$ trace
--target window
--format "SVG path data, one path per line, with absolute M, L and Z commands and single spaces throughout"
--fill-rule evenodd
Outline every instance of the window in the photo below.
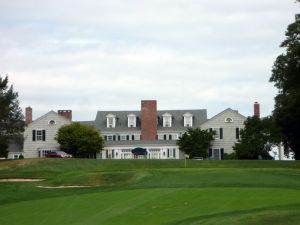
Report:
M 135 140 L 140 140 L 140 135 L 135 135 Z
M 158 140 L 164 140 L 164 135 L 162 134 L 158 134 L 158 138 L 157 136 Z
M 126 139 L 126 135 L 121 135 L 121 141 L 125 141 Z
M 126 117 L 128 117 L 128 127 L 136 127 L 136 115 L 134 114 L 130 114 Z
M 37 141 L 41 141 L 43 137 L 42 134 L 42 130 L 37 130 L 36 133 L 36 139 Z
M 223 128 L 210 128 L 210 131 L 214 131 L 215 135 L 214 133 L 214 138 L 217 139 L 223 139 Z
M 220 138 L 220 134 L 219 130 L 220 132 L 219 128 L 213 128 L 212 130 L 215 132 L 214 137 L 215 139 L 219 139 Z
M 229 117 L 225 119 L 225 123 L 232 123 L 233 121 L 233 119 Z
M 172 134 L 172 140 L 178 140 L 178 135 L 176 134 Z
M 106 116 L 107 120 L 107 128 L 115 128 L 116 124 L 116 116 L 112 114 L 109 114 Z
M 163 116 L 163 127 L 171 127 L 172 125 L 172 115 L 168 113 L 164 113 Z
M 52 120 L 51 120 L 47 123 L 50 125 L 55 125 L 56 123 L 56 121 Z
M 108 127 L 111 128 L 113 127 L 113 118 L 108 118 Z
M 182 116 L 184 116 L 184 127 L 192 127 L 193 125 L 193 115 L 189 113 L 186 113 Z
M 238 128 L 236 128 L 236 139 L 239 139 L 240 137 L 240 129 Z
M 112 141 L 113 139 L 113 135 L 107 135 L 107 141 Z
M 32 141 L 46 141 L 46 131 L 44 130 L 33 130 L 32 133 Z
M 54 151 L 55 150 L 40 150 L 39 153 L 39 157 L 42 158 L 46 157 L 47 155 L 48 154 Z

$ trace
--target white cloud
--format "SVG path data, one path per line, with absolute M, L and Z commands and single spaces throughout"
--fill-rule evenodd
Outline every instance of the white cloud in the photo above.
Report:
M 141 99 L 157 99 L 159 108 L 207 108 L 210 116 L 228 107 L 238 109 L 246 115 L 252 114 L 252 105 L 254 101 L 261 101 L 263 115 L 270 114 L 273 106 L 273 100 L 276 90 L 268 81 L 271 74 L 271 67 L 276 57 L 281 51 L 278 46 L 284 38 L 285 29 L 294 19 L 294 15 L 300 8 L 291 0 L 251 0 L 244 1 L 230 0 L 226 1 L 194 0 L 134 0 L 42 1 L 29 0 L 25 1 L 5 0 L 0 2 L 0 31 L 2 35 L 0 39 L 0 56 L 1 74 L 9 74 L 11 81 L 19 92 L 22 107 L 31 105 L 38 116 L 52 109 L 74 109 L 74 119 L 93 120 L 97 110 L 139 109 Z

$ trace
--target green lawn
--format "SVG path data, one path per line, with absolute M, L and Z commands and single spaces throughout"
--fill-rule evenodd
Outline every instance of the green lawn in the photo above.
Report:
M 300 225 L 300 162 L 290 161 L 283 162 L 269 161 L 198 161 L 188 160 L 188 168 L 185 170 L 183 160 L 107 160 L 45 159 L 38 160 L 0 161 L 0 178 L 43 178 L 45 181 L 29 183 L 0 183 L 0 225 L 92 225 L 96 224 L 107 225 L 197 225 L 220 224 L 243 225 Z M 86 188 L 52 189 L 39 188 L 38 186 L 82 185 L 92 186 Z

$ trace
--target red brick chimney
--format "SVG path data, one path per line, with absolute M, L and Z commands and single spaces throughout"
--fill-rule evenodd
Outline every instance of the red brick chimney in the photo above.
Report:
M 67 118 L 67 119 L 72 120 L 72 110 L 58 110 L 58 114 Z
M 254 105 L 254 116 L 257 116 L 255 117 L 260 118 L 260 104 L 257 102 L 255 102 Z
M 32 121 L 32 109 L 29 105 L 29 107 L 26 107 L 25 110 L 25 125 L 27 125 L 31 123 Z
M 141 140 L 148 140 L 153 141 L 151 140 L 156 140 L 157 134 L 157 104 L 156 100 L 142 100 L 141 103 Z

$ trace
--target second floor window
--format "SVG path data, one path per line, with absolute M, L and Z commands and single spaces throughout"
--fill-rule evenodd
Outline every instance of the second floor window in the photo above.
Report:
M 33 130 L 32 133 L 32 141 L 46 141 L 46 130 Z

